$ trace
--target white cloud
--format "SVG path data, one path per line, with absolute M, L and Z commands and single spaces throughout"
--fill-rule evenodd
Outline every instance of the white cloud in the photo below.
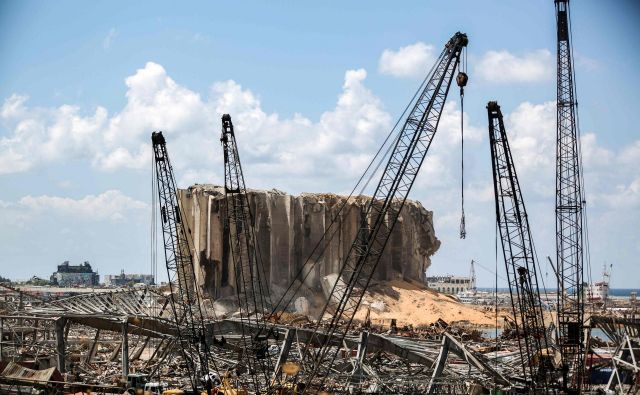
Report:
M 120 221 L 127 217 L 129 213 L 139 210 L 148 210 L 148 205 L 142 202 L 125 195 L 120 190 L 110 190 L 98 195 L 88 195 L 80 199 L 44 195 L 34 197 L 29 195 L 21 198 L 15 206 L 19 208 L 26 209 L 35 214 L 43 212 L 47 213 L 47 215 L 54 214 L 65 216 L 69 216 L 89 221 L 98 221 L 102 220 L 115 221 Z
M 0 119 L 7 130 L 11 130 L 11 135 L 0 138 L 0 174 L 4 174 L 24 172 L 44 163 L 54 162 L 62 159 L 75 158 L 91 159 L 99 149 L 100 134 L 106 124 L 107 110 L 99 106 L 92 115 L 82 116 L 79 106 L 63 105 L 57 108 L 29 108 L 25 106 L 28 98 L 24 96 L 12 95 L 4 103 L 0 112 Z
M 244 89 L 232 80 L 213 85 L 213 103 L 216 114 L 228 113 L 232 114 L 243 161 L 247 160 L 253 166 L 252 172 L 260 177 L 277 178 L 318 179 L 330 174 L 336 174 L 338 178 L 346 178 L 353 179 L 353 174 L 359 174 L 364 168 L 363 155 L 368 157 L 390 128 L 391 118 L 384 110 L 380 101 L 364 84 L 367 74 L 364 69 L 346 71 L 342 91 L 333 109 L 322 113 L 318 122 L 314 122 L 298 113 L 288 119 L 281 119 L 277 113 L 268 114 L 263 111 L 259 99 L 250 91 Z
M 362 69 L 345 71 L 342 89 L 337 89 L 336 103 L 313 120 L 301 114 L 284 117 L 275 112 L 265 112 L 258 94 L 232 80 L 215 82 L 204 96 L 174 81 L 161 65 L 150 62 L 125 79 L 126 101 L 122 108 L 112 113 L 101 107 L 88 110 L 72 105 L 42 108 L 29 106 L 28 96 L 11 95 L 0 108 L 0 174 L 18 173 L 74 160 L 98 170 L 112 172 L 130 169 L 150 170 L 150 133 L 159 129 L 165 133 L 177 179 L 182 187 L 197 182 L 221 182 L 220 116 L 224 113 L 232 114 L 248 186 L 254 188 L 277 188 L 290 192 L 349 191 L 390 129 L 393 120 L 381 101 L 366 85 L 367 72 Z M 469 258 L 486 247 L 493 230 L 493 195 L 484 117 L 480 126 L 465 114 L 465 190 L 468 239 L 466 247 L 457 239 L 460 211 L 460 112 L 458 103 L 450 101 L 445 104 L 438 131 L 410 197 L 421 200 L 427 208 L 435 212 L 436 232 L 451 252 L 441 251 L 435 259 L 460 259 L 461 251 L 468 252 Z M 541 233 L 535 233 L 553 242 L 553 205 L 555 165 L 555 102 L 522 103 L 504 117 L 528 210 Z M 640 179 L 640 140 L 618 151 L 603 146 L 590 131 L 583 134 L 582 141 L 589 206 L 596 209 L 596 215 L 611 212 L 628 219 L 638 218 Z M 12 229 L 24 228 L 34 224 L 33 218 L 46 218 L 48 213 L 80 222 L 103 221 L 105 226 L 149 209 L 146 205 L 116 190 L 77 199 L 53 196 L 27 196 L 15 202 L 0 202 L 0 219 Z M 615 225 L 594 231 L 609 232 Z M 621 216 L 620 207 L 632 208 Z M 84 228 L 99 228 L 86 222 Z
M 510 113 L 505 115 L 505 126 L 509 139 L 509 143 L 518 173 L 533 172 L 539 172 L 546 173 L 555 171 L 555 142 L 556 106 L 554 100 L 540 104 L 535 104 L 528 102 L 524 102 L 519 105 Z
M 117 35 L 117 31 L 115 28 L 111 28 L 103 40 L 102 44 L 103 48 L 103 49 L 108 50 L 111 46 L 113 42 Z
M 316 122 L 298 113 L 286 118 L 264 111 L 259 96 L 232 80 L 213 83 L 207 98 L 173 81 L 161 65 L 150 62 L 125 79 L 127 104 L 111 116 L 102 106 L 87 114 L 74 104 L 51 108 L 30 108 L 26 96 L 14 95 L 6 99 L 0 111 L 0 120 L 7 131 L 0 141 L 0 174 L 24 172 L 37 167 L 69 160 L 83 160 L 102 171 L 115 171 L 123 169 L 149 169 L 151 160 L 149 134 L 155 130 L 164 130 L 177 178 L 181 183 L 206 182 L 221 182 L 221 151 L 218 139 L 220 118 L 224 112 L 232 115 L 249 186 L 286 189 L 292 192 L 322 188 L 347 189 L 364 168 L 390 128 L 392 119 L 379 99 L 365 85 L 367 73 L 364 69 L 346 70 L 341 91 L 333 108 L 322 113 Z M 555 152 L 555 102 L 536 103 L 523 102 L 504 117 L 519 175 L 528 179 L 527 188 L 544 198 L 554 194 Z M 443 111 L 438 132 L 416 184 L 418 189 L 458 190 L 459 175 L 460 111 L 457 102 L 448 101 Z M 594 178 L 594 202 L 605 202 L 596 193 L 614 192 L 611 185 L 622 185 L 627 194 L 634 191 L 629 177 L 619 177 L 598 170 L 615 165 L 624 167 L 629 174 L 635 174 L 640 154 L 640 142 L 635 142 L 617 154 L 601 146 L 593 133 L 586 133 L 581 137 L 585 169 Z M 486 132 L 485 126 L 477 127 L 465 116 L 466 161 L 473 164 Z M 487 192 L 472 177 L 466 181 L 477 191 Z
M 640 140 L 638 140 L 623 149 L 620 155 L 617 157 L 619 162 L 623 164 L 637 166 L 640 162 Z
M 433 56 L 434 47 L 421 42 L 402 47 L 395 51 L 390 49 L 385 49 L 382 54 L 379 60 L 379 73 L 392 75 L 397 77 L 420 76 L 425 74 L 434 60 L 434 54 Z
M 3 119 L 7 119 L 16 118 L 22 116 L 24 112 L 24 106 L 25 102 L 30 98 L 25 95 L 20 95 L 14 94 L 7 99 L 6 99 L 0 111 L 0 115 Z
M 595 194 L 594 199 L 595 203 L 603 203 L 610 209 L 620 209 L 622 208 L 626 210 L 635 209 L 640 207 L 640 176 L 638 176 L 638 172 L 635 173 L 637 177 L 627 184 L 616 185 L 610 190 L 601 193 Z
M 452 145 L 458 147 L 462 138 L 460 126 L 462 114 L 458 107 L 458 103 L 454 101 L 448 101 L 444 107 L 438 127 L 438 133 L 442 139 L 446 140 L 448 145 Z M 478 127 L 470 123 L 469 118 L 466 114 L 463 119 L 464 123 L 464 138 L 466 142 L 478 142 L 483 140 L 486 134 L 485 128 Z
M 608 149 L 603 147 L 598 144 L 597 137 L 594 133 L 584 133 L 580 138 L 581 148 L 584 165 L 585 168 L 590 168 L 603 167 L 609 165 L 614 158 L 614 153 Z
M 207 98 L 174 81 L 161 65 L 150 62 L 125 79 L 127 102 L 120 111 L 111 115 L 102 106 L 87 114 L 74 104 L 48 108 L 29 107 L 27 96 L 13 95 L 6 99 L 0 110 L 0 120 L 7 131 L 0 141 L 0 174 L 19 173 L 41 166 L 71 160 L 83 160 L 102 171 L 133 169 L 148 170 L 151 164 L 150 133 L 155 130 L 164 130 L 177 178 L 183 184 L 198 182 L 221 182 L 222 165 L 219 138 L 220 117 L 224 113 L 232 114 L 248 186 L 285 189 L 292 192 L 322 188 L 347 189 L 361 173 L 391 126 L 392 117 L 385 110 L 381 101 L 365 85 L 367 73 L 364 69 L 346 70 L 341 91 L 333 108 L 322 113 L 316 122 L 298 113 L 286 118 L 264 111 L 259 96 L 232 80 L 213 83 Z M 519 175 L 527 179 L 527 189 L 546 199 L 554 194 L 555 158 L 555 102 L 536 103 L 523 102 L 504 117 Z M 438 132 L 416 184 L 418 189 L 459 190 L 460 111 L 457 102 L 448 101 L 443 111 Z M 616 176 L 614 165 L 633 176 L 640 158 L 640 142 L 635 142 L 618 153 L 601 146 L 593 133 L 583 133 L 582 150 L 585 167 L 595 185 L 586 185 L 595 202 L 605 202 L 607 194 L 616 193 L 612 185 L 621 185 L 626 194 L 633 193 L 632 178 Z M 473 164 L 486 132 L 485 126 L 477 127 L 465 116 L 466 161 Z M 467 186 L 478 181 L 468 177 Z M 475 185 L 476 190 L 485 191 L 481 186 Z
M 541 198 L 552 198 L 555 194 L 556 132 L 556 106 L 554 101 L 538 104 L 523 102 L 510 113 L 504 116 L 511 149 L 518 174 L 525 182 L 521 184 Z M 640 161 L 640 141 L 635 141 L 617 152 L 600 144 L 595 133 L 582 133 L 580 141 L 583 164 L 583 173 L 585 180 L 585 194 L 590 208 L 602 210 L 609 210 L 621 207 L 636 207 L 640 201 L 640 170 L 637 165 Z
M 536 82 L 552 79 L 555 70 L 554 61 L 550 51 L 543 49 L 539 50 L 532 51 L 519 56 L 511 53 L 505 50 L 499 51 L 488 51 L 480 58 L 475 67 L 475 74 L 485 81 L 499 83 L 526 82 Z
M 66 105 L 55 108 L 29 108 L 27 97 L 14 95 L 6 100 L 0 113 L 7 132 L 0 142 L 0 173 L 19 173 L 47 164 L 74 159 L 86 160 L 99 170 L 110 171 L 125 169 L 148 169 L 151 160 L 149 135 L 152 131 L 161 130 L 165 133 L 178 179 L 192 180 L 180 174 L 219 174 L 221 153 L 219 138 L 220 118 L 223 113 L 232 114 L 241 150 L 241 156 L 251 174 L 262 179 L 275 174 L 290 182 L 292 176 L 319 176 L 333 172 L 352 177 L 364 168 L 363 163 L 390 128 L 391 116 L 384 111 L 381 101 L 364 85 L 367 75 L 365 69 L 347 70 L 342 90 L 333 109 L 323 112 L 317 123 L 299 114 L 283 119 L 276 113 L 267 113 L 262 109 L 259 97 L 233 80 L 213 83 L 208 99 L 175 82 L 161 65 L 150 62 L 125 79 L 127 101 L 122 110 L 110 116 L 105 108 L 99 107 L 92 113 L 84 115 L 78 106 Z

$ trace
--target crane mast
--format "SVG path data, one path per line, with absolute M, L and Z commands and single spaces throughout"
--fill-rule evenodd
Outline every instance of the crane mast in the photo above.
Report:
M 244 361 L 251 371 L 258 369 L 267 381 L 271 364 L 270 358 L 266 356 L 268 335 L 265 314 L 270 308 L 270 299 L 268 285 L 264 269 L 256 248 L 253 218 L 250 207 L 235 136 L 233 123 L 229 114 L 223 114 L 222 119 L 222 127 L 221 140 L 223 151 L 225 174 L 226 219 L 225 226 L 229 238 L 232 261 L 234 265 L 236 288 L 236 293 L 240 310 L 240 319 L 256 328 L 256 334 L 247 336 L 244 332 L 242 337 L 246 351 L 243 355 Z M 252 373 L 253 383 L 257 393 L 260 384 L 257 376 Z
M 565 390 L 579 395 L 584 374 L 584 323 L 583 226 L 583 196 L 581 170 L 579 133 L 577 126 L 577 107 L 574 78 L 573 62 L 571 53 L 569 0 L 555 0 L 557 31 L 557 124 L 556 157 L 556 234 L 557 264 L 559 277 L 557 305 L 558 309 L 558 344 L 562 356 Z
M 209 375 L 209 353 L 206 337 L 206 332 L 200 298 L 194 281 L 195 275 L 193 261 L 186 230 L 183 221 L 184 216 L 178 203 L 176 183 L 166 146 L 166 142 L 162 132 L 153 132 L 152 137 L 152 143 L 154 154 L 154 163 L 158 194 L 167 273 L 171 294 L 169 299 L 175 321 L 179 344 L 185 360 L 192 389 L 195 394 L 198 390 L 199 384 L 199 375 L 206 377 L 205 388 L 210 395 L 212 388 L 212 384 Z
M 225 224 L 228 228 L 231 245 L 232 258 L 235 265 L 237 290 L 242 303 L 241 308 L 246 316 L 253 314 L 256 324 L 260 322 L 256 313 L 265 313 L 269 308 L 269 299 L 268 282 L 264 277 L 264 268 L 260 264 L 257 254 L 250 207 L 234 131 L 234 127 L 229 114 L 223 114 L 222 119 L 222 133 L 220 138 L 223 148 L 225 176 L 226 218 L 227 220 Z
M 468 43 L 466 34 L 457 32 L 446 44 L 403 125 L 394 144 L 393 149 L 372 198 L 364 208 L 359 234 L 354 241 L 346 257 L 316 326 L 314 333 L 305 346 L 305 351 L 312 356 L 311 370 L 307 378 L 309 386 L 316 375 L 322 375 L 322 381 L 316 384 L 322 386 L 326 372 L 334 362 L 337 353 L 330 355 L 329 350 L 336 344 L 340 346 L 351 326 L 352 322 L 402 208 L 414 182 L 435 134 L 454 74 L 459 65 L 462 52 Z M 320 332 L 320 323 L 325 312 L 331 312 L 332 318 L 325 331 Z M 312 352 L 308 349 L 319 345 L 320 349 Z M 466 83 L 466 73 L 459 80 Z
M 496 218 L 500 236 L 508 281 L 516 330 L 523 333 L 518 338 L 519 348 L 523 364 L 523 374 L 526 380 L 537 393 L 548 392 L 548 375 L 546 371 L 546 365 L 542 360 L 542 351 L 547 349 L 546 332 L 540 298 L 536 269 L 536 261 L 528 218 L 507 136 L 500 107 L 496 101 L 490 101 L 487 106 L 493 179 L 496 208 Z

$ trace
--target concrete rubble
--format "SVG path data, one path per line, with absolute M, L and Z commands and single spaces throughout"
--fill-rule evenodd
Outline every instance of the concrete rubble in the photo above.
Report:
M 176 332 L 172 314 L 168 307 L 166 290 L 149 288 L 123 289 L 92 293 L 55 300 L 44 300 L 11 288 L 2 287 L 0 299 L 0 392 L 11 393 L 33 389 L 47 391 L 85 391 L 90 388 L 94 393 L 121 393 L 127 386 L 127 375 L 143 374 L 172 388 L 188 388 L 183 357 L 175 342 Z M 360 322 L 350 330 L 343 344 L 334 344 L 336 359 L 321 386 L 334 392 L 393 393 L 479 394 L 496 385 L 506 388 L 517 388 L 523 384 L 519 378 L 522 362 L 516 340 L 502 337 L 492 340 L 474 326 L 437 320 L 430 325 L 399 325 L 392 321 L 381 323 Z M 591 364 L 614 367 L 616 376 L 612 375 L 607 386 L 612 389 L 633 388 L 633 377 L 638 371 L 640 321 L 635 317 L 591 316 L 591 327 L 601 329 L 611 341 L 598 343 Z M 242 336 L 251 335 L 255 328 L 231 313 L 206 320 L 215 372 L 231 378 L 236 389 L 249 385 L 239 357 L 242 350 Z M 265 361 L 268 366 L 275 366 L 284 359 L 304 366 L 301 350 L 313 331 L 315 322 L 302 312 L 284 312 L 269 319 L 274 333 L 268 339 L 268 350 Z M 305 300 L 299 297 L 297 310 L 305 311 Z M 382 309 L 386 308 L 374 301 L 369 308 Z M 279 384 L 285 386 L 290 377 L 284 377 Z M 49 377 L 41 382 L 33 381 L 38 377 Z

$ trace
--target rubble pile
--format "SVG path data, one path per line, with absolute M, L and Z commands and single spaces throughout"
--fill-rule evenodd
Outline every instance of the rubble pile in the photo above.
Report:
M 166 388 L 189 389 L 184 351 L 176 344 L 176 330 L 171 312 L 167 307 L 167 294 L 151 288 L 98 292 L 51 301 L 46 301 L 4 287 L 0 300 L 0 356 L 0 392 L 10 393 L 36 387 L 49 391 L 63 387 L 69 392 L 91 390 L 95 393 L 122 393 L 138 375 L 149 382 L 158 382 Z M 372 393 L 479 393 L 498 384 L 503 388 L 519 388 L 522 363 L 516 330 L 506 331 L 497 339 L 487 338 L 481 327 L 465 320 L 449 321 L 439 318 L 427 324 L 413 324 L 393 318 L 375 320 L 372 311 L 384 312 L 389 310 L 387 302 L 381 303 L 373 298 L 368 303 L 370 314 L 351 328 L 342 344 L 334 344 L 329 352 L 335 357 L 330 369 L 313 384 L 339 393 L 349 391 L 348 386 Z M 229 313 L 224 317 L 208 317 L 207 326 L 213 377 L 226 379 L 235 388 L 246 386 L 249 370 L 241 363 L 244 336 L 255 336 L 255 327 Z M 591 365 L 605 368 L 618 358 L 621 362 L 614 366 L 621 372 L 629 369 L 629 349 L 637 350 L 640 320 L 610 314 L 591 317 L 592 327 L 601 329 L 609 341 L 593 340 L 594 350 Z M 317 323 L 298 312 L 278 312 L 267 317 L 273 332 L 268 336 L 264 364 L 274 366 L 288 344 L 288 362 L 304 367 L 306 362 L 300 352 L 318 324 L 321 332 L 327 321 Z M 38 383 L 16 375 L 15 371 L 23 368 L 63 379 Z M 295 378 L 286 376 L 278 384 L 293 389 Z M 360 350 L 364 350 L 363 364 L 357 374 L 353 367 L 359 356 Z M 4 373 L 9 361 L 17 363 L 21 368 L 14 365 Z M 613 384 L 628 388 L 629 383 Z

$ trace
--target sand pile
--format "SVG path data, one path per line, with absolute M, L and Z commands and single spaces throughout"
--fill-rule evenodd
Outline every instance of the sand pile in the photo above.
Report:
M 491 307 L 470 305 L 458 302 L 454 296 L 439 293 L 415 282 L 401 281 L 390 281 L 373 285 L 366 294 L 363 306 L 359 309 L 356 319 L 363 320 L 369 307 L 372 322 L 385 322 L 395 318 L 398 325 L 411 325 L 415 327 L 421 325 L 429 325 L 441 319 L 451 324 L 460 321 L 467 321 L 471 324 L 494 327 L 496 323 L 495 312 Z M 499 325 L 504 320 L 499 317 Z

